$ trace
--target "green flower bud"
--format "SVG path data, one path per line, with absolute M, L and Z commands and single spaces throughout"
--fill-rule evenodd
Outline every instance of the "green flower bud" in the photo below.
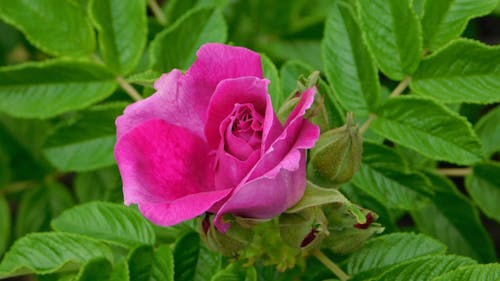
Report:
M 227 256 L 238 256 L 238 253 L 246 247 L 251 241 L 253 237 L 252 229 L 246 228 L 234 222 L 226 233 L 222 233 L 217 230 L 213 223 L 213 216 L 207 214 L 198 222 L 198 230 L 203 240 L 208 247 L 213 250 L 221 253 Z
M 326 132 L 321 135 L 315 147 L 311 150 L 310 157 L 310 162 L 308 166 L 308 177 L 317 183 L 323 186 L 336 187 L 350 180 L 355 173 L 359 168 L 361 162 L 362 150 L 362 138 L 357 126 L 353 125 L 354 122 L 352 113 L 348 113 L 346 120 L 346 125 Z
M 328 247 L 334 252 L 340 254 L 346 254 L 351 253 L 360 248 L 366 240 L 375 234 L 383 232 L 384 228 L 379 224 L 374 222 L 378 217 L 375 213 L 352 204 L 345 204 L 341 206 L 333 208 L 328 208 L 324 211 L 328 221 L 328 230 L 330 235 L 323 240 L 323 247 Z
M 329 234 L 327 228 L 327 220 L 321 209 L 317 207 L 310 208 L 307 208 L 295 213 L 285 213 L 280 216 L 279 219 L 280 234 L 284 242 L 295 248 L 299 248 L 303 250 L 309 250 L 314 248 L 321 243 L 322 240 Z

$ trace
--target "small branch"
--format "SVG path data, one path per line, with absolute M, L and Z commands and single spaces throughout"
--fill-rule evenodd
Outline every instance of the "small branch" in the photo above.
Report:
M 436 170 L 437 172 L 438 173 L 445 176 L 456 177 L 461 177 L 466 176 L 472 173 L 473 169 L 468 167 L 466 168 L 441 168 Z
M 411 80 L 411 76 L 406 76 L 396 87 L 391 93 L 389 96 L 390 98 L 398 96 L 407 88 Z M 365 122 L 360 128 L 360 133 L 362 134 L 367 131 L 372 122 L 378 117 L 375 114 L 371 113 L 370 114 L 368 118 Z
M 349 279 L 350 277 L 339 267 L 325 255 L 318 249 L 317 249 L 312 252 L 312 253 L 317 259 L 338 277 L 340 281 L 345 281 Z
M 140 94 L 136 91 L 137 90 L 122 78 L 124 77 L 118 76 L 116 79 L 120 86 L 130 97 L 136 101 L 142 100 L 143 99 Z
M 166 17 L 165 16 L 161 8 L 156 1 L 157 0 L 148 0 L 148 3 L 149 7 L 157 20 L 161 25 L 165 26 L 167 23 Z

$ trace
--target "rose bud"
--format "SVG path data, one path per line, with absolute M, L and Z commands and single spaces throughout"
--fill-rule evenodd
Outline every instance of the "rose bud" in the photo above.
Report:
M 205 216 L 199 219 L 198 230 L 202 239 L 209 248 L 222 254 L 228 256 L 235 256 L 251 242 L 252 238 L 252 229 L 245 228 L 238 224 L 234 224 L 226 233 L 219 232 L 213 223 L 214 216 L 206 213 Z
M 284 213 L 279 218 L 280 234 L 283 240 L 292 247 L 299 248 L 305 250 L 311 249 L 320 244 L 324 237 L 328 236 L 327 223 L 328 223 L 325 216 L 320 208 L 316 207 L 308 208 L 295 213 Z
M 311 151 L 310 158 L 311 160 L 308 166 L 308 175 L 310 179 L 323 186 L 335 187 L 350 180 L 355 173 L 359 168 L 361 162 L 362 150 L 362 138 L 359 132 L 358 127 L 353 125 L 353 114 L 348 114 L 346 120 L 346 125 L 329 131 L 321 135 L 316 145 Z
M 346 254 L 351 253 L 361 247 L 365 241 L 375 234 L 383 232 L 384 228 L 379 224 L 373 222 L 379 217 L 371 211 L 361 208 L 351 204 L 344 204 L 339 207 L 333 208 L 326 208 L 325 212 L 328 222 L 328 230 L 331 234 L 323 240 L 323 246 L 327 247 L 337 254 Z

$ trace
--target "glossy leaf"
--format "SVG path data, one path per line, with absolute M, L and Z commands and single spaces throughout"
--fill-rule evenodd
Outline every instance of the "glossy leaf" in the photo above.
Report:
M 126 105 L 125 103 L 117 103 L 115 104 L 100 105 L 86 110 L 81 113 L 81 117 L 74 123 L 58 127 L 48 138 L 44 146 L 44 153 L 49 161 L 61 171 L 87 171 L 109 166 L 115 163 L 113 151 L 116 140 L 116 129 L 114 124 L 117 116 L 121 115 Z
M 408 281 L 406 280 L 418 281 L 426 281 L 430 280 L 445 273 L 461 267 L 476 264 L 476 262 L 469 258 L 457 256 L 452 256 L 436 255 L 410 261 L 393 267 L 385 272 L 374 280 Z
M 4 258 L 0 264 L 0 278 L 15 276 L 29 273 L 44 274 L 60 271 L 74 270 L 79 266 L 95 258 L 102 257 L 112 261 L 113 257 L 110 249 L 101 243 L 89 238 L 78 235 L 66 233 L 34 233 L 26 236 L 16 241 Z
M 126 259 L 122 259 L 122 260 L 115 264 L 109 278 L 109 281 L 128 281 L 130 280 L 129 273 L 128 264 Z
M 11 219 L 10 208 L 8 203 L 6 199 L 2 196 L 0 196 L 0 257 L 2 257 L 3 253 L 4 253 L 8 246 L 10 241 L 11 225 Z
M 118 73 L 123 74 L 128 74 L 138 63 L 146 44 L 147 29 L 146 12 L 146 1 L 142 0 L 91 0 L 89 3 L 89 12 L 92 20 L 98 31 L 100 48 L 105 63 Z
M 432 281 L 446 281 L 450 280 L 457 281 L 467 281 L 490 280 L 500 280 L 500 264 L 496 263 L 497 264 L 484 264 L 464 267 L 450 272 L 439 277 Z
M 339 4 L 334 6 L 326 22 L 324 37 L 322 43 L 322 48 L 323 58 L 325 65 L 325 73 L 335 94 L 338 98 L 339 102 L 349 111 L 362 115 L 367 115 L 370 109 L 374 109 L 378 105 L 380 93 L 379 92 L 380 87 L 378 77 L 377 69 L 368 50 L 363 40 L 361 30 L 353 11 L 347 5 Z
M 12 116 L 28 118 L 49 118 L 71 110 L 84 108 L 109 96 L 116 87 L 113 75 L 101 66 L 94 63 L 59 60 L 47 61 L 49 62 L 30 63 L 0 68 L 0 96 L 0 111 L 5 112 Z
M 286 98 L 287 97 L 283 92 L 281 88 L 280 78 L 276 67 L 272 61 L 265 55 L 261 54 L 261 58 L 264 77 L 270 80 L 270 83 L 268 87 L 268 91 L 271 98 L 274 110 L 277 112 L 279 108 Z
M 495 152 L 500 151 L 500 106 L 497 106 L 481 118 L 474 128 L 482 143 L 486 155 L 489 155 Z
M 498 91 L 500 87 L 500 68 L 496 67 L 500 64 L 500 47 L 492 47 L 471 40 L 461 39 L 453 42 L 440 51 L 423 60 L 417 71 L 414 75 L 410 85 L 412 90 L 421 95 L 431 97 L 442 102 L 449 103 L 458 103 L 462 102 L 475 103 L 491 103 L 500 101 L 500 95 Z
M 191 65 L 195 58 L 195 53 L 202 44 L 209 42 L 225 42 L 227 35 L 227 27 L 220 10 L 211 8 L 198 9 L 193 10 L 186 14 L 174 24 L 157 35 L 155 39 L 151 42 L 151 66 L 154 71 L 167 72 L 175 68 L 186 69 Z
M 153 250 L 152 246 L 148 245 L 139 245 L 130 252 L 128 259 L 128 265 L 130 277 L 130 280 L 139 281 L 149 281 L 152 275 L 153 255 Z
M 249 267 L 245 267 L 240 263 L 232 263 L 224 269 L 218 272 L 212 277 L 211 281 L 257 281 L 257 274 L 255 268 L 251 266 Z
M 447 245 L 450 253 L 463 255 L 471 257 L 482 262 L 488 262 L 494 260 L 494 252 L 492 243 L 487 232 L 483 226 L 476 210 L 469 200 L 458 191 L 449 180 L 441 176 L 431 174 L 427 174 L 428 179 L 430 180 L 435 191 L 435 196 L 424 206 L 411 212 L 414 221 L 418 229 L 425 234 L 430 235 L 438 239 Z
M 172 251 L 169 245 L 162 245 L 156 249 L 154 253 L 154 263 L 153 265 L 151 281 L 174 281 L 174 260 Z
M 431 100 L 414 97 L 398 97 L 390 99 L 378 109 L 378 117 L 373 123 L 371 128 L 392 141 L 404 146 L 411 148 L 432 159 L 448 161 L 448 162 L 467 165 L 480 161 L 482 154 L 482 148 L 477 137 L 472 128 L 465 118 Z
M 448 42 L 457 37 L 464 31 L 469 20 L 473 18 L 488 14 L 498 5 L 498 0 L 449 0 L 431 1 L 427 0 L 424 5 L 423 16 L 421 21 L 424 41 L 424 47 L 427 49 L 435 50 L 444 45 Z
M 95 41 L 94 32 L 91 25 L 86 16 L 85 11 L 78 6 L 75 1 L 65 0 L 32 0 L 20 1 L 0 0 L 0 18 L 6 22 L 14 26 L 24 33 L 27 39 L 34 45 L 43 51 L 52 55 L 59 56 L 86 56 L 93 52 L 95 48 Z
M 99 257 L 101 258 L 96 258 L 91 260 L 84 265 L 74 280 L 77 281 L 108 281 L 111 276 L 112 269 L 112 265 L 109 260 L 103 257 Z
M 427 180 L 420 174 L 406 171 L 404 162 L 396 152 L 386 147 L 372 143 L 364 142 L 363 161 L 359 171 L 354 176 L 352 182 L 358 187 L 381 202 L 387 207 L 408 210 L 418 207 L 426 196 L 432 193 L 429 187 Z
M 102 201 L 123 202 L 122 184 L 119 172 L 116 166 L 98 170 L 97 171 L 78 173 L 75 178 L 74 187 L 75 195 L 80 203 L 84 203 L 92 201 Z
M 422 50 L 422 44 L 421 29 L 419 21 L 411 6 L 411 0 L 360 0 L 360 17 L 362 24 L 362 29 L 365 34 L 366 41 L 381 71 L 393 80 L 402 80 L 405 75 L 411 75 L 417 68 L 419 63 Z
M 347 272 L 352 275 L 362 273 L 372 272 L 373 274 L 377 270 L 386 269 L 390 266 L 404 262 L 415 258 L 433 254 L 441 254 L 445 252 L 446 248 L 443 244 L 431 238 L 420 234 L 404 233 L 395 233 L 381 236 L 367 241 L 364 247 L 350 256 L 347 260 Z
M 126 247 L 131 247 L 138 244 L 154 245 L 155 240 L 155 236 L 151 225 L 135 210 L 120 204 L 107 203 L 103 202 L 93 202 L 81 205 L 66 211 L 52 221 L 51 225 L 57 231 L 61 231 L 81 234 L 108 242 Z
M 466 182 L 466 187 L 469 194 L 477 204 L 481 211 L 489 217 L 494 219 L 500 222 L 500 204 L 499 206 L 500 198 L 500 164 L 491 161 L 490 163 L 480 164 L 474 167 L 474 171 L 472 175 L 468 176 Z

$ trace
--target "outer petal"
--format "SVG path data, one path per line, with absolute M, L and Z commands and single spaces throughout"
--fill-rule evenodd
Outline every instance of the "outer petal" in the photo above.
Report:
M 159 217 L 166 222 L 186 220 L 192 217 L 194 213 L 201 214 L 226 195 L 228 191 L 215 191 L 212 162 L 208 146 L 203 140 L 184 128 L 168 123 L 163 120 L 155 119 L 146 122 L 129 131 L 119 139 L 115 147 L 115 155 L 123 180 L 123 189 L 126 204 L 137 203 L 141 209 L 150 210 L 147 206 L 158 206 L 157 222 Z M 192 211 L 179 212 L 175 211 L 188 208 L 189 197 L 194 195 L 197 200 L 192 201 Z M 152 208 L 148 213 L 150 217 L 154 217 Z M 168 212 L 167 208 L 173 210 L 173 212 Z M 202 200 L 204 204 L 197 202 Z M 167 209 L 162 210 L 162 206 Z
M 208 106 L 207 119 L 205 127 L 205 136 L 211 148 L 215 149 L 218 147 L 221 140 L 220 130 L 219 129 L 222 122 L 233 110 L 235 104 L 239 103 L 240 104 L 251 103 L 257 112 L 264 116 L 266 109 L 266 105 L 268 101 L 267 85 L 269 84 L 269 80 L 252 77 L 240 77 L 242 78 L 227 79 L 220 82 L 213 95 Z

